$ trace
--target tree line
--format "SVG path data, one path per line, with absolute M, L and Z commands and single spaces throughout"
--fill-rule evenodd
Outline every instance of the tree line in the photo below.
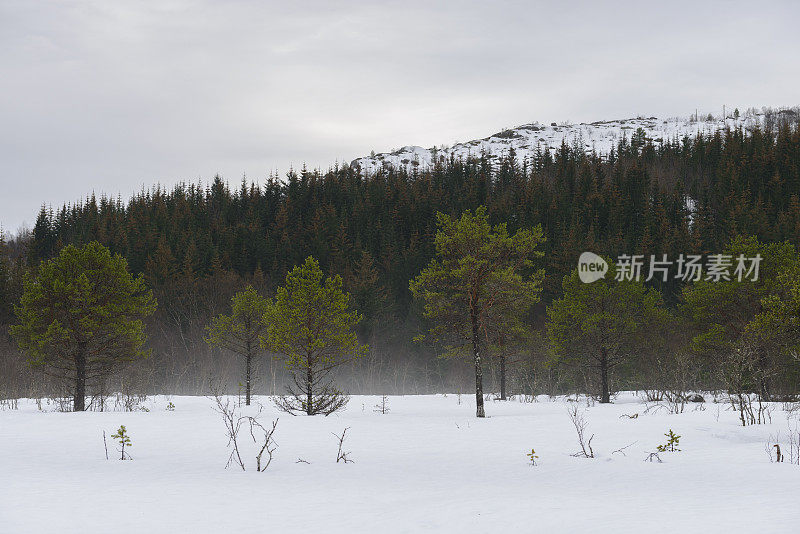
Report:
M 596 379 L 552 354 L 555 341 L 547 334 L 548 306 L 569 294 L 565 279 L 573 273 L 577 257 L 586 249 L 613 259 L 622 254 L 662 255 L 719 253 L 741 236 L 753 236 L 758 244 L 785 243 L 796 247 L 800 235 L 800 136 L 797 127 L 781 121 L 768 130 L 727 130 L 705 137 L 653 141 L 637 130 L 607 155 L 587 154 L 580 145 L 565 143 L 555 151 L 544 147 L 520 161 L 512 149 L 498 155 L 482 153 L 466 160 L 439 160 L 431 169 L 382 169 L 370 177 L 347 165 L 325 171 L 290 172 L 284 181 L 271 176 L 264 184 L 246 183 L 233 190 L 218 176 L 207 186 L 188 184 L 144 191 L 124 204 L 120 199 L 94 198 L 55 210 L 43 208 L 32 232 L 4 242 L 0 278 L 3 307 L 0 318 L 5 326 L 14 323 L 13 304 L 19 302 L 24 271 L 37 272 L 41 261 L 53 258 L 68 244 L 82 245 L 96 240 L 127 259 L 131 272 L 142 275 L 160 305 L 147 322 L 152 355 L 138 381 L 149 389 L 201 392 L 209 376 L 238 376 L 204 340 L 210 319 L 226 311 L 232 296 L 249 284 L 266 297 L 274 296 L 286 273 L 312 255 L 327 275 L 341 277 L 343 290 L 352 296 L 353 305 L 364 317 L 355 330 L 369 351 L 358 368 L 349 368 L 340 378 L 349 390 L 363 392 L 422 392 L 466 388 L 470 374 L 459 361 L 463 351 L 437 336 L 413 339 L 431 326 L 423 298 L 416 298 L 408 282 L 424 272 L 436 252 L 437 212 L 453 218 L 484 205 L 487 225 L 504 224 L 509 235 L 541 226 L 541 237 L 528 270 L 542 273 L 536 301 L 509 314 L 516 319 L 496 329 L 488 319 L 482 330 L 482 347 L 491 347 L 486 362 L 493 389 L 507 378 L 513 391 L 560 392 L 589 387 Z M 645 386 L 661 380 L 655 366 L 637 357 L 608 360 L 610 389 Z M 644 285 L 674 317 L 687 304 L 687 284 L 672 275 L 665 281 L 653 280 Z M 722 384 L 713 364 L 692 375 L 709 388 Z M 788 368 L 770 387 L 789 391 L 793 371 Z M 284 369 L 259 369 L 260 380 L 275 384 Z M 15 351 L 6 337 L 6 359 Z M 668 336 L 673 346 L 684 345 Z

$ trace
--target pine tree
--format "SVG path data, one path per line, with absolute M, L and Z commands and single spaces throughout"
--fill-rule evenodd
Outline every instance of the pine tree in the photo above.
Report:
M 126 447 L 132 447 L 130 436 L 127 432 L 125 425 L 121 425 L 115 433 L 110 436 L 119 442 L 120 446 L 120 451 L 121 455 L 120 460 L 130 459 L 130 456 L 125 450 Z
M 359 343 L 354 330 L 363 317 L 350 307 L 350 296 L 342 290 L 342 281 L 340 276 L 324 278 L 318 262 L 312 257 L 308 257 L 305 262 L 288 273 L 283 287 L 278 288 L 275 299 L 268 307 L 265 317 L 267 328 L 262 338 L 263 345 L 272 351 L 283 355 L 286 366 L 293 373 L 293 383 L 289 385 L 289 395 L 282 397 L 278 403 L 279 407 L 289 412 L 303 411 L 308 415 L 323 414 L 328 415 L 345 406 L 348 399 L 343 393 L 334 387 L 329 375 L 333 369 L 347 362 L 353 361 L 366 354 L 368 347 Z
M 142 349 L 146 339 L 143 320 L 155 311 L 156 303 L 142 276 L 134 277 L 129 273 L 126 260 L 96 242 L 92 242 L 80 248 L 69 245 L 62 250 L 57 257 L 40 265 L 36 278 L 26 278 L 20 306 L 16 310 L 19 323 L 13 326 L 11 331 L 31 364 L 63 379 L 72 380 L 74 387 L 74 411 L 84 411 L 87 380 L 104 376 L 109 370 L 123 362 L 147 355 L 149 351 Z
M 251 377 L 253 360 L 265 352 L 260 342 L 261 336 L 266 332 L 267 326 L 265 319 L 268 307 L 268 301 L 257 292 L 252 286 L 234 295 L 231 300 L 231 315 L 217 315 L 207 329 L 206 343 L 230 351 L 245 358 L 245 381 L 246 405 L 250 406 L 251 396 Z
M 657 292 L 646 288 L 642 282 L 634 280 L 617 281 L 613 276 L 614 263 L 607 259 L 610 273 L 606 277 L 591 283 L 585 283 L 580 280 L 577 269 L 563 279 L 563 296 L 547 307 L 547 330 L 553 353 L 557 359 L 595 370 L 598 376 L 598 392 L 601 403 L 610 403 L 610 374 L 619 366 L 631 358 L 645 351 L 653 342 L 647 338 L 656 324 L 665 316 L 660 306 L 661 299 Z
M 533 258 L 543 255 L 536 247 L 543 241 L 541 227 L 521 230 L 511 236 L 503 223 L 493 227 L 489 224 L 485 208 L 481 207 L 474 214 L 467 210 L 457 220 L 439 212 L 438 217 L 439 230 L 436 235 L 436 257 L 410 284 L 411 291 L 424 305 L 424 316 L 435 323 L 429 333 L 435 338 L 455 338 L 471 343 L 475 369 L 476 391 L 476 417 L 485 417 L 483 398 L 483 345 L 482 332 L 488 325 L 492 313 L 504 308 L 510 301 L 533 298 L 541 291 L 542 271 L 531 272 Z

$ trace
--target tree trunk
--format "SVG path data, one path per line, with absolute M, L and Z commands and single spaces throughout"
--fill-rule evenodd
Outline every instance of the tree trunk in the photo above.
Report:
M 480 344 L 479 327 L 477 315 L 474 311 L 471 318 L 472 324 L 472 340 L 475 365 L 476 391 L 476 416 L 480 418 L 485 417 L 483 395 L 482 372 L 482 366 L 480 350 Z
M 608 381 L 608 360 L 605 347 L 601 349 L 600 371 L 601 377 L 601 403 L 610 403 L 610 395 Z
M 249 346 L 248 347 L 248 353 L 246 356 L 246 405 L 249 406 L 251 402 L 251 367 L 252 355 L 251 357 Z
M 276 374 L 274 362 L 274 359 L 271 354 L 269 355 L 270 361 L 270 369 L 271 381 L 270 394 L 275 396 L 276 388 Z
M 769 366 L 766 352 L 762 350 L 758 354 L 758 374 L 761 375 L 759 381 L 759 397 L 762 402 L 768 402 L 771 400 L 770 387 L 768 376 L 768 370 Z
M 500 400 L 507 401 L 506 392 L 506 358 L 505 354 L 501 352 L 500 359 Z
M 86 378 L 86 355 L 82 352 L 76 356 L 76 384 L 73 402 L 73 411 L 85 411 Z
M 760 391 L 759 395 L 762 402 L 770 402 L 771 399 L 771 395 L 769 391 L 769 383 L 767 378 L 762 378 L 760 381 Z
M 247 353 L 245 356 L 245 369 L 244 402 L 245 406 L 250 406 L 250 366 L 253 359 L 252 348 L 250 345 L 250 341 L 248 338 L 247 343 Z
M 307 401 L 307 405 L 306 409 L 307 415 L 313 415 L 313 396 L 312 387 L 313 375 L 312 370 L 310 362 L 307 367 L 306 385 Z

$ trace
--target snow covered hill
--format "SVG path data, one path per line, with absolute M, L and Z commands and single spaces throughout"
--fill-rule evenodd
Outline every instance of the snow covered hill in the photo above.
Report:
M 750 109 L 734 116 L 733 111 L 726 113 L 726 117 L 709 115 L 696 117 L 671 118 L 643 117 L 575 124 L 569 123 L 558 123 L 542 124 L 535 122 L 504 130 L 485 138 L 456 144 L 451 147 L 444 146 L 428 148 L 417 146 L 406 146 L 390 152 L 354 159 L 350 165 L 359 167 L 364 173 L 372 173 L 384 166 L 413 168 L 430 166 L 436 159 L 448 159 L 452 153 L 457 158 L 479 156 L 483 150 L 492 158 L 499 157 L 513 146 L 520 160 L 539 149 L 557 149 L 564 140 L 570 145 L 577 144 L 586 150 L 606 154 L 624 137 L 630 138 L 638 128 L 642 128 L 648 138 L 657 141 L 711 134 L 720 129 L 741 127 L 748 130 L 769 123 L 771 119 L 784 117 L 796 121 L 798 116 L 798 108 L 786 108 L 778 110 L 763 108 L 759 110 Z

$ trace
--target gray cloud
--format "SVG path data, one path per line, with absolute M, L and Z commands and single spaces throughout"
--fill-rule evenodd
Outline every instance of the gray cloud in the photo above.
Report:
M 13 232 L 24 220 L 31 224 L 41 203 L 75 202 L 93 191 L 126 196 L 144 186 L 212 178 L 216 172 L 235 183 L 244 175 L 256 180 L 303 163 L 320 167 L 408 144 L 431 145 L 485 136 L 504 127 L 531 121 L 594 120 L 643 114 L 674 115 L 732 107 L 796 105 L 800 73 L 797 19 L 800 9 L 795 2 L 671 2 L 651 6 L 642 2 L 212 2 L 175 0 L 147 2 L 2 0 L 0 4 L 0 154 L 1 163 L 0 224 Z

